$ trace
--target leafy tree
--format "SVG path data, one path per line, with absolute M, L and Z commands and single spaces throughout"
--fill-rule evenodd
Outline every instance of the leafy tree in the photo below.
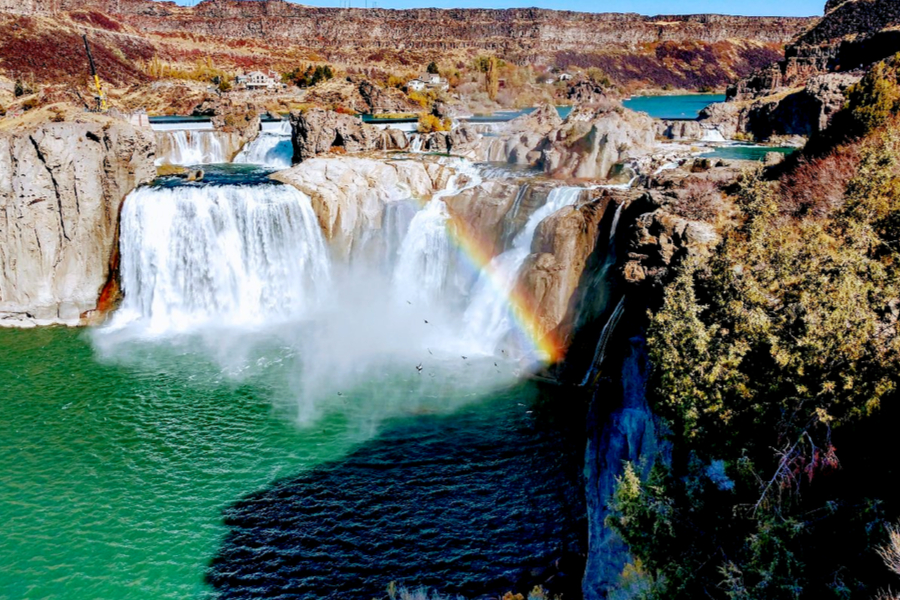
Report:
M 433 61 L 429 63 L 427 67 L 426 72 L 430 74 L 439 74 L 439 69 L 437 63 Z
M 609 520 L 654 577 L 651 596 L 672 600 L 702 597 L 793 600 L 819 597 L 827 589 L 841 597 L 865 598 L 866 586 L 839 571 L 850 558 L 874 552 L 885 519 L 862 504 L 846 506 L 813 484 L 840 466 L 832 434 L 842 431 L 845 438 L 897 399 L 900 370 L 900 125 L 891 114 L 859 144 L 859 167 L 835 206 L 818 215 L 784 213 L 781 188 L 755 172 L 746 173 L 736 195 L 738 219 L 711 260 L 687 260 L 667 289 L 662 307 L 651 318 L 647 340 L 654 368 L 650 382 L 655 410 L 669 423 L 676 451 L 670 466 L 657 465 L 645 480 L 629 469 L 618 483 Z M 856 542 L 848 548 L 818 549 L 811 540 L 833 529 Z
M 26 94 L 26 90 L 25 86 L 22 81 L 17 79 L 14 85 L 14 96 L 17 98 L 22 96 Z

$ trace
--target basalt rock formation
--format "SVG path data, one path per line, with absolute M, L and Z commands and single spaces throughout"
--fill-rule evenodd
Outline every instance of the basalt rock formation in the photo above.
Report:
M 448 168 L 436 163 L 404 160 L 390 161 L 358 157 L 320 157 L 307 160 L 287 170 L 276 173 L 274 179 L 293 186 L 309 196 L 326 238 L 339 255 L 346 256 L 350 254 L 366 229 L 380 229 L 386 203 L 412 197 L 429 198 L 438 190 L 443 188 L 452 173 Z
M 900 51 L 900 33 L 896 30 L 900 22 L 900 6 L 892 0 L 849 0 L 841 2 L 835 0 L 827 3 L 824 18 L 786 48 L 784 59 L 759 70 L 729 87 L 726 107 L 714 107 L 700 116 L 707 119 L 721 130 L 749 134 L 761 139 L 774 135 L 811 135 L 821 131 L 830 123 L 830 117 L 840 109 L 844 101 L 843 92 L 860 78 L 864 68 Z
M 136 128 L 125 122 L 96 116 L 89 122 L 49 123 L 11 132 L 0 133 L 0 323 L 22 326 L 32 324 L 77 324 L 84 314 L 97 309 L 101 293 L 110 297 L 115 287 L 111 275 L 111 261 L 115 261 L 119 210 L 126 195 L 138 185 L 154 178 L 155 141 L 151 131 Z
M 311 108 L 300 111 L 292 111 L 290 118 L 292 129 L 292 143 L 294 151 L 293 163 L 298 163 L 338 148 L 340 152 L 355 153 L 379 149 L 383 140 L 381 134 L 375 127 L 364 124 L 358 117 L 317 108 Z
M 363 114 L 415 112 L 421 110 L 420 106 L 412 103 L 403 92 L 395 88 L 382 88 L 363 78 L 355 76 L 343 78 L 336 78 L 320 84 L 311 89 L 305 97 L 305 101 L 326 106 L 340 106 Z
M 192 46 L 184 54 L 204 46 L 219 64 L 246 67 L 242 49 L 255 44 L 271 56 L 259 56 L 260 66 L 285 67 L 300 53 L 315 53 L 331 61 L 357 65 L 409 65 L 427 62 L 441 56 L 467 57 L 488 52 L 516 62 L 554 65 L 564 68 L 599 66 L 618 82 L 636 87 L 672 85 L 679 87 L 722 86 L 782 57 L 783 46 L 815 21 L 810 19 L 737 17 L 716 15 L 661 16 L 650 17 L 633 14 L 601 14 L 533 9 L 486 10 L 442 9 L 399 10 L 313 7 L 276 0 L 206 0 L 193 7 L 149 0 L 56 0 L 15 2 L 0 0 L 0 11 L 16 17 L 0 25 L 0 33 L 11 34 L 0 45 L 0 56 L 9 77 L 32 75 L 41 80 L 70 79 L 87 71 L 75 29 L 85 27 L 92 31 L 101 70 L 108 80 L 135 84 L 143 79 L 132 61 L 176 58 L 182 51 L 177 40 L 190 37 Z M 393 99 L 368 99 L 361 89 L 362 102 L 387 110 Z M 60 29 L 49 37 L 40 32 L 53 18 Z M 29 37 L 13 37 L 23 26 L 37 28 Z M 46 59 L 55 55 L 66 57 L 65 69 Z M 26 53 L 28 46 L 37 50 L 38 60 Z M 38 15 L 44 20 L 18 23 Z

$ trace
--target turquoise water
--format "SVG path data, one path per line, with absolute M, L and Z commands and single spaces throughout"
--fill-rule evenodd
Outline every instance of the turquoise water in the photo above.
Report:
M 725 101 L 725 95 L 717 94 L 696 94 L 692 95 L 650 96 L 637 96 L 627 99 L 623 103 L 626 108 L 639 112 L 648 113 L 652 118 L 665 119 L 696 119 L 701 111 L 710 104 Z
M 713 151 L 703 154 L 702 157 L 726 160 L 735 160 L 764 161 L 767 153 L 774 152 L 789 155 L 797 151 L 797 148 L 785 147 L 751 146 L 745 146 L 723 146 L 715 148 Z
M 373 365 L 352 382 L 333 381 L 321 394 L 300 385 L 304 364 L 289 340 L 303 332 L 274 332 L 209 331 L 188 338 L 130 339 L 104 332 L 64 329 L 0 330 L 0 554 L 0 599 L 42 598 L 58 600 L 236 597 L 255 597 L 253 573 L 227 578 L 209 564 L 227 565 L 235 534 L 234 513 L 251 494 L 275 494 L 287 481 L 306 502 L 303 519 L 269 511 L 267 529 L 256 531 L 239 521 L 244 542 L 269 539 L 273 527 L 292 539 L 290 569 L 277 567 L 273 576 L 289 582 L 295 598 L 325 597 L 316 578 L 329 559 L 315 548 L 341 547 L 342 558 L 332 597 L 373 597 L 395 576 L 368 566 L 373 562 L 396 566 L 401 581 L 431 583 L 453 589 L 503 590 L 526 566 L 548 563 L 579 539 L 571 506 L 557 494 L 576 479 L 559 481 L 560 465 L 573 462 L 552 442 L 559 434 L 536 421 L 538 393 L 530 384 L 509 384 L 514 366 L 488 359 L 465 367 L 434 362 L 424 374 L 392 364 Z M 375 514 L 398 503 L 380 493 L 390 481 L 411 481 L 400 505 L 420 515 L 397 528 L 340 517 L 349 514 Z M 454 557 L 454 573 L 437 574 L 433 553 L 389 554 L 390 546 L 430 547 L 428 535 L 415 529 L 424 516 L 444 533 L 434 551 L 461 545 L 467 549 Z M 487 529 L 477 536 L 468 525 L 487 513 L 484 502 L 467 503 L 443 512 L 434 492 L 461 497 L 471 489 L 493 489 L 491 523 L 506 523 L 497 541 Z M 360 475 L 359 462 L 383 452 L 390 447 L 390 477 Z M 344 496 L 323 498 L 303 482 L 325 471 Z M 415 480 L 429 459 L 444 464 L 470 467 L 465 474 L 431 469 L 431 483 Z M 344 543 L 361 537 L 378 539 L 378 545 Z M 275 564 L 242 560 L 242 568 Z M 549 485 L 556 491 L 526 495 Z M 566 496 L 581 497 L 574 486 Z M 311 548 L 303 540 L 318 540 Z

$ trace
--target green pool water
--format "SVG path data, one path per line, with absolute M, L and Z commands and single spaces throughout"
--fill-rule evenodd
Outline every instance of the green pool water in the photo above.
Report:
M 507 424 L 510 438 L 519 439 L 530 391 L 485 392 L 448 371 L 424 379 L 411 368 L 401 373 L 382 364 L 343 389 L 339 380 L 318 398 L 300 397 L 298 379 L 303 367 L 295 351 L 278 336 L 264 335 L 245 340 L 222 332 L 174 341 L 109 340 L 91 331 L 53 328 L 28 330 L 0 330 L 0 524 L 0 599 L 34 598 L 64 600 L 203 598 L 218 595 L 203 579 L 227 532 L 222 512 L 248 494 L 328 463 L 340 482 L 340 461 L 351 452 L 359 453 L 389 426 L 395 435 L 422 416 L 451 416 L 465 407 Z M 472 373 L 505 369 L 492 360 L 467 371 L 470 383 L 479 379 Z M 466 444 L 465 427 L 441 445 Z M 324 529 L 306 534 L 339 539 L 342 533 Z M 496 437 L 493 424 L 479 435 Z M 432 440 L 435 431 L 420 434 Z

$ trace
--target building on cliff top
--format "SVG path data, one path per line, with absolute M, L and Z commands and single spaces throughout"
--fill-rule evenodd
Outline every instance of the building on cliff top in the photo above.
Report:
M 449 83 L 438 74 L 422 73 L 417 78 L 408 82 L 407 86 L 409 90 L 418 92 L 426 90 L 437 90 L 444 91 L 449 89 Z
M 278 74 L 273 71 L 269 70 L 265 72 L 261 71 L 255 71 L 245 74 L 236 76 L 235 81 L 237 85 L 253 90 L 273 90 L 283 86 L 278 80 Z

